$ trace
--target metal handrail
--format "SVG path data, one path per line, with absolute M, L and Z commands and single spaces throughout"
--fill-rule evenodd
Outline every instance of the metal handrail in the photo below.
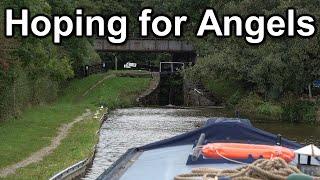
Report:
M 84 160 L 79 162 L 69 167 L 58 173 L 49 179 L 50 180 L 59 180 L 64 179 L 68 177 L 73 175 L 74 173 L 78 171 L 84 167 L 85 167 L 85 166 L 89 160 L 90 159 L 86 159 Z

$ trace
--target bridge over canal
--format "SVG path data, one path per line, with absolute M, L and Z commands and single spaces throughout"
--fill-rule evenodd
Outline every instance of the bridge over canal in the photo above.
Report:
M 191 62 L 195 63 L 196 59 L 196 53 L 194 48 L 192 44 L 186 41 L 167 39 L 150 39 L 144 38 L 128 39 L 125 44 L 117 45 L 111 44 L 107 39 L 103 38 L 95 39 L 94 47 L 96 51 L 103 52 L 159 52 L 159 53 L 163 52 L 172 53 L 172 61 L 177 62 Z

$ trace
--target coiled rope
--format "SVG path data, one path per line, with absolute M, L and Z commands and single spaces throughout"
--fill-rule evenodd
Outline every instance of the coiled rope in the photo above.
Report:
M 234 180 L 274 180 L 286 180 L 289 175 L 295 173 L 302 173 L 297 167 L 287 164 L 284 159 L 279 158 L 275 158 L 270 160 L 268 159 L 261 159 L 257 160 L 253 163 L 237 169 L 233 170 L 220 170 L 212 168 L 199 168 L 192 170 L 192 173 L 178 175 L 173 179 L 177 180 L 216 180 L 222 176 L 229 177 Z M 315 176 L 314 180 L 320 180 L 320 178 L 316 177 Z

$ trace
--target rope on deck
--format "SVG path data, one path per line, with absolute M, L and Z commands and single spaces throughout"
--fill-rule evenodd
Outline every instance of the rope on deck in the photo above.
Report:
M 268 159 L 261 159 L 257 160 L 253 163 L 237 169 L 233 170 L 220 170 L 212 168 L 199 168 L 192 170 L 192 172 L 187 174 L 183 174 L 179 175 L 174 178 L 176 180 L 216 180 L 222 176 L 229 177 L 234 180 L 259 180 L 263 179 L 278 180 L 286 180 L 289 175 L 295 173 L 302 173 L 297 167 L 287 164 L 283 159 L 279 158 L 275 158 L 270 160 Z M 320 178 L 316 177 L 315 176 L 314 180 L 320 180 Z

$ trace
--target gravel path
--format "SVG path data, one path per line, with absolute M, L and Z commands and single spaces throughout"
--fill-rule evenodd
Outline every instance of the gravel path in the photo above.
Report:
M 76 118 L 72 122 L 63 125 L 59 128 L 58 133 L 52 140 L 50 145 L 45 147 L 34 153 L 25 159 L 15 164 L 13 164 L 1 170 L 0 171 L 0 177 L 4 178 L 5 177 L 16 172 L 17 169 L 25 167 L 33 163 L 36 163 L 40 161 L 45 157 L 51 154 L 60 144 L 62 140 L 66 138 L 70 130 L 73 126 L 75 124 L 85 119 L 91 115 L 90 109 L 89 111 L 87 108 L 86 112 Z

